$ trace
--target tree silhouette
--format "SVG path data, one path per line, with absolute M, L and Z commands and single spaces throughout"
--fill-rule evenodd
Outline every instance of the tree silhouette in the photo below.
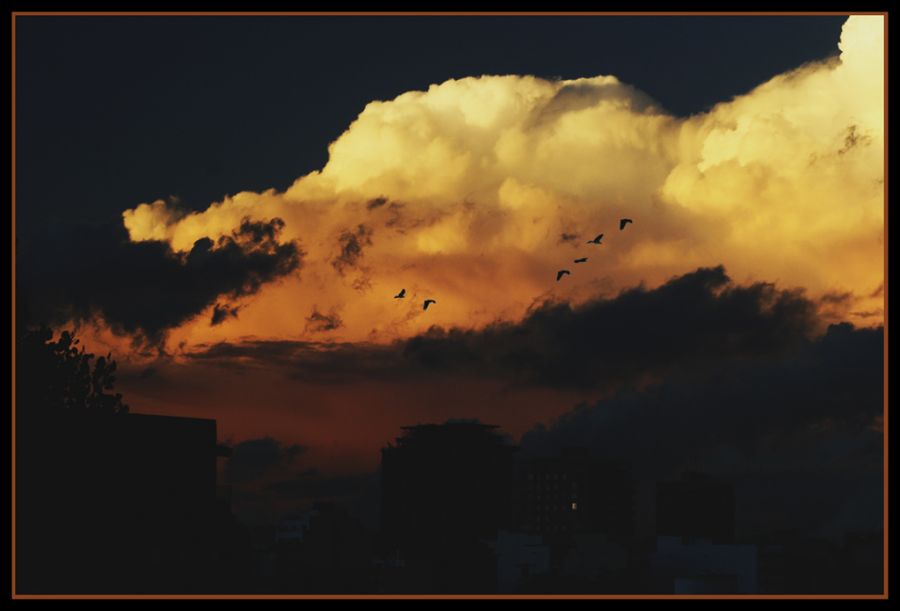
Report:
M 16 343 L 16 393 L 17 405 L 25 405 L 34 410 L 58 410 L 62 409 L 93 410 L 109 413 L 128 413 L 128 407 L 122 400 L 122 395 L 109 393 L 114 387 L 116 366 L 109 353 L 106 357 L 101 356 L 92 364 L 95 355 L 86 352 L 72 332 L 62 331 L 58 339 L 53 341 L 53 332 L 45 326 L 26 330 L 18 335 Z

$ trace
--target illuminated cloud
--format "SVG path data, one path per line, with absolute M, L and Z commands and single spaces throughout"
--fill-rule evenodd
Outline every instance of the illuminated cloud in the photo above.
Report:
M 635 384 L 679 370 L 731 358 L 774 357 L 809 341 L 820 329 L 817 305 L 798 292 L 780 290 L 771 284 L 735 285 L 721 267 L 699 269 L 671 280 L 656 288 L 633 287 L 609 299 L 596 299 L 575 307 L 565 303 L 546 303 L 534 309 L 519 323 L 498 322 L 476 330 L 455 327 L 447 330 L 435 327 L 423 334 L 386 345 L 367 343 L 324 343 L 282 340 L 225 342 L 200 347 L 185 354 L 189 361 L 209 362 L 244 370 L 260 367 L 285 369 L 291 378 L 318 384 L 346 384 L 370 378 L 408 380 L 431 374 L 504 379 L 523 387 L 606 389 Z M 306 319 L 316 332 L 339 328 L 341 318 L 315 311 Z
M 299 239 L 306 254 L 304 276 L 264 290 L 226 325 L 184 324 L 170 335 L 172 341 L 193 344 L 238 336 L 308 338 L 317 331 L 303 320 L 316 306 L 328 312 L 340 307 L 342 323 L 335 340 L 387 342 L 426 331 L 431 325 L 481 327 L 497 320 L 520 320 L 532 305 L 549 298 L 579 303 L 642 281 L 653 286 L 701 266 L 725 265 L 736 282 L 774 280 L 784 287 L 803 286 L 814 296 L 849 293 L 856 297 L 846 316 L 858 324 L 880 323 L 881 297 L 870 297 L 883 282 L 884 185 L 883 16 L 852 16 L 845 22 L 836 58 L 779 75 L 746 94 L 685 120 L 668 114 L 648 96 L 610 75 L 555 82 L 528 76 L 484 76 L 452 80 L 385 101 L 373 101 L 329 148 L 329 160 L 323 169 L 298 178 L 287 191 L 242 192 L 188 215 L 161 201 L 142 204 L 122 213 L 131 241 L 166 240 L 174 250 L 188 253 L 198 239 L 228 235 L 245 218 L 283 218 L 285 239 Z M 591 258 L 561 283 L 554 282 L 555 272 L 577 255 Z M 602 246 L 583 243 L 598 232 L 607 233 Z M 622 215 L 635 220 L 620 233 L 617 222 Z M 422 312 L 423 299 L 437 298 L 437 306 Z M 391 299 L 403 287 L 408 298 Z

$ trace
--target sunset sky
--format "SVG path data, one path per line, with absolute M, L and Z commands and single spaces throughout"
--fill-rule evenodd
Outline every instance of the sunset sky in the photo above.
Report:
M 134 412 L 216 418 L 220 438 L 238 448 L 235 461 L 248 485 L 302 499 L 338 494 L 378 467 L 379 449 L 409 424 L 470 417 L 499 425 L 519 442 L 595 430 L 599 439 L 641 415 L 685 442 L 700 429 L 729 438 L 722 447 L 694 440 L 705 453 L 682 460 L 762 466 L 742 444 L 764 443 L 791 465 L 805 443 L 824 453 L 871 443 L 880 426 L 880 400 L 854 409 L 822 400 L 822 413 L 792 412 L 798 401 L 860 390 L 825 387 L 843 376 L 880 397 L 884 292 L 884 17 L 598 17 L 19 18 L 17 36 L 17 271 L 20 315 L 77 332 L 92 352 L 113 352 L 120 369 L 117 387 Z M 730 401 L 782 385 L 792 408 L 757 411 L 769 399 Z M 693 432 L 683 430 L 662 407 L 702 406 L 714 394 L 719 406 L 681 412 Z M 814 445 L 825 430 L 845 441 Z M 659 436 L 646 453 L 666 452 Z M 644 425 L 621 428 L 626 438 Z

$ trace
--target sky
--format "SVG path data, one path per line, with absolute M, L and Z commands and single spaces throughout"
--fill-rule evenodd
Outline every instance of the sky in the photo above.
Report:
M 732 474 L 812 474 L 858 487 L 879 469 L 884 288 L 884 46 L 882 17 L 503 17 L 18 18 L 16 35 L 17 309 L 28 320 L 76 330 L 91 351 L 114 354 L 120 368 L 117 388 L 136 412 L 216 418 L 220 437 L 236 447 L 234 470 L 258 498 L 307 499 L 359 487 L 401 425 L 470 417 L 500 425 L 516 442 L 537 450 L 576 442 L 619 454 L 648 475 L 683 465 L 726 466 Z M 869 486 L 864 511 L 841 505 L 835 482 L 821 528 L 876 513 L 880 504 Z M 837 477 L 833 461 L 859 467 Z M 650 447 L 620 443 L 641 433 Z

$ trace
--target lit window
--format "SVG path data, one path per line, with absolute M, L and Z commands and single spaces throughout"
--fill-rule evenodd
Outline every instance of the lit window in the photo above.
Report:
M 578 507 L 577 502 L 573 501 L 571 504 L 571 509 L 572 511 L 576 511 Z

